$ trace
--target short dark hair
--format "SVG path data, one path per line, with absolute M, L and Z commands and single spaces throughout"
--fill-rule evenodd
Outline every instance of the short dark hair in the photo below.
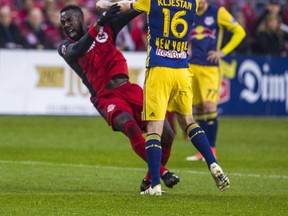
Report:
M 61 13 L 69 10 L 72 10 L 78 12 L 83 19 L 84 17 L 84 16 L 83 12 L 81 8 L 75 5 L 69 5 L 65 6 L 65 7 L 61 9 L 60 13 L 63 14 Z

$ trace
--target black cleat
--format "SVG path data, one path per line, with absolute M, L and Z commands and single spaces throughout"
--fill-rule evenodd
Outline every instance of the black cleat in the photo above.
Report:
M 144 178 L 141 183 L 140 188 L 141 191 L 145 191 L 150 187 L 151 183 L 151 181 L 149 180 L 147 180 Z
M 169 188 L 173 188 L 173 186 L 177 184 L 179 181 L 180 183 L 180 178 L 173 173 L 169 171 L 167 171 L 161 178 L 166 186 Z

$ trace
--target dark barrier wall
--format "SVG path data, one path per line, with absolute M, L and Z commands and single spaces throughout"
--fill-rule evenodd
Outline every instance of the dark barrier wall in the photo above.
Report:
M 219 113 L 225 115 L 275 115 L 284 116 L 288 114 L 288 58 L 272 57 L 254 57 L 240 56 L 232 57 L 230 56 L 225 58 L 223 62 L 221 62 L 221 66 L 224 77 L 222 83 L 220 104 L 219 107 Z

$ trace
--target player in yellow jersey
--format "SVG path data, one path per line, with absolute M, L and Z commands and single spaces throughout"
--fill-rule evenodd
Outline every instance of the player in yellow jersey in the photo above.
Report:
M 198 0 L 139 0 L 134 2 L 128 1 L 124 1 L 118 2 L 122 11 L 129 11 L 134 10 L 146 13 L 148 22 L 148 38 L 146 68 L 147 68 L 144 87 L 144 103 L 142 115 L 142 119 L 147 122 L 146 151 L 146 155 L 148 167 L 151 178 L 151 186 L 140 194 L 145 195 L 161 195 L 162 193 L 160 181 L 159 170 L 162 152 L 161 147 L 161 138 L 163 130 L 163 125 L 167 110 L 176 112 L 177 118 L 180 126 L 188 135 L 192 143 L 201 153 L 205 158 L 208 167 L 215 181 L 218 188 L 222 191 L 226 190 L 229 186 L 229 180 L 218 164 L 211 150 L 206 136 L 204 132 L 195 122 L 192 115 L 192 91 L 191 87 L 192 77 L 189 72 L 188 67 L 188 39 L 198 5 Z M 114 3 L 105 1 L 99 1 L 96 6 L 105 10 Z
M 219 61 L 237 47 L 244 38 L 246 34 L 244 29 L 241 26 L 224 7 L 218 7 L 210 4 L 205 0 L 199 0 L 199 5 L 198 9 L 190 36 L 191 54 L 192 54 L 189 60 L 189 67 L 193 77 L 192 90 L 193 88 L 193 103 L 195 120 L 202 127 L 206 134 L 212 151 L 216 158 L 216 151 L 215 147 L 218 128 L 217 107 L 219 98 L 222 75 L 221 69 L 219 66 Z M 232 37 L 222 49 L 221 46 L 224 28 L 225 29 L 232 33 Z M 190 161 L 205 160 L 201 153 L 199 151 L 196 155 L 187 157 L 186 160 Z

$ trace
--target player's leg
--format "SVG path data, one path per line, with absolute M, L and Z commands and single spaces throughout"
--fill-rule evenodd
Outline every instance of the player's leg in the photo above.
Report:
M 204 131 L 195 121 L 192 115 L 192 95 L 191 84 L 190 75 L 188 70 L 182 69 L 183 70 L 178 69 L 180 73 L 176 73 L 177 77 L 178 88 L 174 89 L 175 94 L 171 96 L 176 99 L 168 105 L 168 110 L 175 110 L 178 122 L 182 130 L 186 132 L 191 142 L 195 147 L 204 157 L 206 161 L 208 167 L 215 181 L 218 188 L 222 191 L 226 190 L 229 186 L 229 180 L 223 172 L 221 168 L 218 164 L 210 148 L 208 140 Z
M 172 128 L 167 119 L 165 119 L 164 124 L 161 140 L 162 151 L 162 155 L 161 164 L 165 166 L 167 163 L 170 157 L 172 145 L 174 138 L 174 132 Z
M 193 119 L 192 115 L 190 116 L 179 114 L 177 114 L 177 118 L 180 126 L 188 135 L 191 142 L 195 147 L 203 156 L 204 157 L 209 169 L 211 174 L 215 181 L 216 185 L 220 191 L 224 191 L 229 188 L 230 182 L 228 178 L 224 173 L 222 169 L 218 164 L 218 163 L 211 150 L 208 140 L 204 131 Z
M 144 97 L 143 112 L 142 119 L 147 122 L 146 151 L 147 160 L 149 172 L 151 177 L 151 187 L 145 191 L 140 194 L 156 194 L 161 195 L 161 188 L 159 171 L 161 162 L 162 155 L 161 138 L 163 130 L 164 122 L 166 114 L 168 102 L 170 98 L 170 93 L 171 91 L 169 82 L 170 72 L 168 68 L 158 67 L 153 67 L 148 69 L 146 73 L 146 78 L 144 88 Z
M 115 116 L 112 121 L 112 126 L 114 130 L 119 131 L 120 131 L 128 137 L 130 141 L 132 149 L 133 149 L 135 153 L 145 161 L 146 161 L 145 142 L 145 140 L 142 134 L 142 131 L 138 124 L 130 113 L 126 112 L 122 112 L 118 111 L 120 112 L 114 114 Z
M 143 137 L 142 130 L 139 126 L 139 125 L 131 114 L 132 113 L 119 111 L 119 112 L 114 114 L 115 116 L 112 121 L 112 126 L 114 130 L 119 131 L 120 131 L 129 138 L 131 145 L 131 146 L 135 153 L 145 161 L 147 161 L 146 155 L 145 144 L 145 138 Z M 164 165 L 160 164 L 160 171 L 159 173 L 161 177 L 165 172 L 169 171 L 168 170 L 165 166 L 166 162 Z M 165 148 L 170 156 L 171 144 L 173 144 L 167 141 Z M 173 133 L 170 135 L 166 135 L 169 140 L 169 137 L 173 137 Z M 167 156 L 166 156 L 164 160 L 164 161 L 168 161 Z
M 99 97 L 97 101 L 94 105 L 95 107 L 101 115 L 112 128 L 115 131 L 120 131 L 129 138 L 132 147 L 136 154 L 140 156 L 146 163 L 145 139 L 142 134 L 143 130 L 143 125 L 139 124 L 139 119 L 141 119 L 141 111 L 136 111 L 140 117 L 136 116 L 137 120 L 135 120 L 134 115 L 134 111 L 140 109 L 137 107 L 141 106 L 142 111 L 142 102 L 132 108 L 131 107 L 126 100 L 121 99 L 119 92 L 119 87 L 116 94 L 111 89 L 108 95 L 104 94 Z M 169 170 L 165 167 L 161 163 L 160 168 L 159 176 L 162 176 L 165 171 Z M 112 109 L 111 103 L 114 107 Z M 137 91 L 133 91 L 134 94 Z M 127 96 L 127 91 L 125 95 Z M 132 101 L 135 102 L 135 100 Z
M 166 114 L 166 118 L 168 121 L 174 133 L 174 136 L 176 136 L 176 132 L 175 117 L 175 112 L 167 112 Z
M 179 73 L 177 73 L 177 80 L 179 84 L 177 86 L 174 90 L 174 94 L 175 100 L 169 104 L 168 108 L 175 110 L 177 119 L 180 127 L 183 131 L 187 133 L 192 143 L 196 148 L 205 158 L 208 166 L 216 162 L 216 160 L 211 151 L 210 146 L 204 131 L 198 124 L 196 124 L 194 119 L 192 115 L 192 100 L 193 96 L 191 87 L 192 77 L 188 70 L 182 69 L 181 71 L 179 68 Z
M 174 138 L 174 132 L 170 124 L 169 123 L 167 117 L 164 122 L 163 132 L 162 135 L 161 139 L 162 153 L 162 158 L 161 162 L 164 167 L 167 163 L 170 157 L 172 145 Z M 161 176 L 161 178 L 166 186 L 170 188 L 171 188 L 179 182 L 180 182 L 180 178 L 173 173 L 168 170 L 167 169 Z
M 164 123 L 164 126 L 162 135 L 161 140 L 162 152 L 162 156 L 161 163 L 163 167 L 163 168 L 160 167 L 160 176 L 162 180 L 167 187 L 171 188 L 179 182 L 180 182 L 180 178 L 168 169 L 165 166 L 168 161 L 170 157 L 171 150 L 174 137 L 173 129 L 171 127 L 167 119 L 166 119 Z M 145 177 L 142 181 L 140 187 L 140 191 L 144 191 L 150 187 L 151 183 L 151 178 L 149 173 L 148 171 Z M 162 169 L 164 168 L 167 170 Z
M 127 112 L 123 112 L 118 114 L 115 118 L 113 122 L 113 126 L 114 130 L 123 132 L 129 139 L 134 152 L 144 160 L 146 161 L 145 140 L 142 134 L 142 131 L 135 120 L 131 114 Z M 173 132 L 171 128 L 170 128 L 168 123 L 165 128 L 165 133 L 163 141 L 162 141 L 164 146 L 163 149 L 164 154 L 162 160 L 165 164 L 160 164 L 160 174 L 161 178 L 166 186 L 171 188 L 180 181 L 179 177 L 174 174 L 168 170 L 165 166 L 170 156 L 171 147 L 173 140 Z M 148 171 L 146 175 L 142 181 L 140 187 L 140 191 L 144 191 L 150 187 L 151 183 L 151 177 Z
M 213 101 L 205 101 L 204 104 L 204 108 L 206 113 L 206 124 L 207 126 L 205 132 L 207 136 L 211 149 L 215 157 L 216 157 L 216 141 L 218 130 L 218 120 L 217 107 L 217 103 Z
M 162 155 L 161 138 L 162 130 L 164 122 L 162 121 L 149 121 L 147 125 L 146 147 L 146 153 L 148 168 L 151 179 L 151 184 L 150 188 L 146 189 L 148 190 L 140 193 L 143 194 L 154 194 L 161 195 L 162 191 L 161 190 L 161 185 L 160 178 L 161 176 L 159 170 L 160 172 L 161 161 Z M 155 189 L 155 194 L 154 192 Z
M 194 74 L 194 82 L 192 83 L 193 95 L 193 105 L 195 114 L 195 119 L 198 124 L 205 132 L 209 142 L 212 152 L 216 158 L 216 151 L 215 147 L 218 128 L 217 109 L 217 105 L 219 97 L 220 77 L 220 73 L 218 67 L 212 66 L 208 66 L 190 65 L 190 69 Z M 186 160 L 193 161 L 204 160 L 204 158 L 199 151 L 195 155 L 187 157 Z

